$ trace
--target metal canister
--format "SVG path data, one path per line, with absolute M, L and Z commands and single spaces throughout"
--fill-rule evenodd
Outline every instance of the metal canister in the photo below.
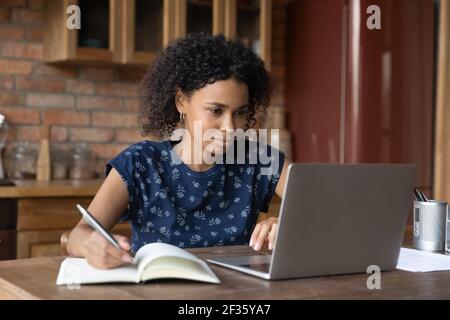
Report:
M 448 207 L 447 202 L 434 200 L 427 201 L 414 201 L 414 213 L 413 236 L 413 247 L 417 249 L 430 251 L 443 252 L 445 249 L 446 223 L 447 213 Z

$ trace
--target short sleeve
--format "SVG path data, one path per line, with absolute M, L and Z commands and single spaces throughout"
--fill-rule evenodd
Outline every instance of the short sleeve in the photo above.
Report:
M 260 210 L 264 212 L 268 211 L 270 203 L 274 194 L 283 168 L 285 157 L 284 153 L 281 151 L 268 145 L 259 145 L 259 169 L 260 181 L 262 202 Z
M 136 219 L 136 213 L 139 207 L 139 190 L 137 187 L 143 178 L 137 168 L 141 167 L 141 155 L 139 150 L 137 150 L 131 146 L 122 152 L 106 164 L 105 171 L 105 176 L 108 176 L 112 168 L 116 169 L 125 185 L 129 194 L 129 203 L 125 211 L 120 218 L 119 222 L 128 221 L 132 221 Z

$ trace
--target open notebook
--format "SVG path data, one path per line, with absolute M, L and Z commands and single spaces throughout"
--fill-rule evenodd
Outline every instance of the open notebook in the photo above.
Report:
M 221 282 L 205 262 L 185 250 L 169 244 L 161 243 L 151 243 L 142 247 L 136 252 L 135 259 L 135 264 L 130 264 L 119 268 L 104 270 L 91 267 L 84 258 L 66 258 L 61 264 L 56 284 L 61 285 L 84 284 L 122 282 L 138 283 L 150 280 L 168 278 L 174 278 L 201 281 L 211 283 L 219 283 Z

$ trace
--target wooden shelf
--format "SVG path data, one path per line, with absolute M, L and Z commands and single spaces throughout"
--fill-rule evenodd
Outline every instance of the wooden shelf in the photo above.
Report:
M 14 182 L 17 186 L 6 186 L 0 187 L 0 198 L 12 198 L 57 197 L 71 197 L 75 196 L 86 197 L 93 197 L 97 192 L 103 181 L 102 179 L 93 179 L 91 180 L 63 180 L 47 181 L 25 180 L 15 180 Z

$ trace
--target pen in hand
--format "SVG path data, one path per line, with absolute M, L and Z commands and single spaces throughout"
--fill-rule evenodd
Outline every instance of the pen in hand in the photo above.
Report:
M 84 220 L 96 231 L 97 231 L 116 248 L 120 250 L 123 250 L 117 241 L 89 212 L 79 204 L 75 205 L 79 211 L 82 215 Z M 135 259 L 131 255 L 131 259 L 130 263 L 135 264 Z

